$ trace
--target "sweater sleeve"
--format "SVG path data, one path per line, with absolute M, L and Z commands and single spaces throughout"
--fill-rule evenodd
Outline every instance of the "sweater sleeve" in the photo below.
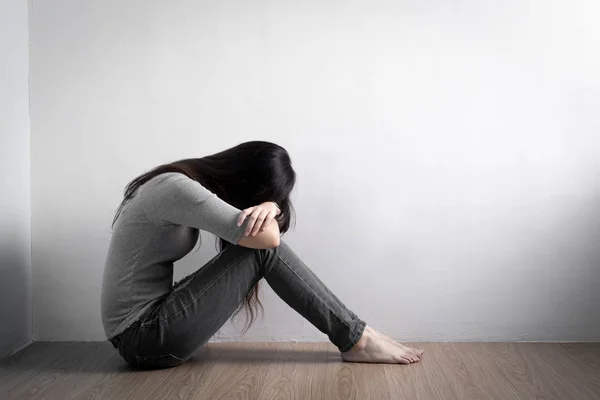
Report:
M 191 227 L 209 232 L 236 245 L 242 237 L 246 226 L 246 222 L 238 228 L 237 221 L 241 211 L 222 200 L 198 182 L 180 173 L 164 173 L 154 178 L 140 188 L 141 204 L 148 218 L 155 223 L 171 223 Z

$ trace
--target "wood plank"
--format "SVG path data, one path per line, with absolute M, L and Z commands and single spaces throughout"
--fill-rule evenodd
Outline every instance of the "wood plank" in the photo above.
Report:
M 326 383 L 325 388 L 325 398 L 332 400 L 354 400 L 358 399 L 354 375 L 354 364 L 342 362 L 339 350 L 333 344 L 328 344 L 327 348 L 328 352 L 328 361 L 326 369 L 324 373 Z
M 563 399 L 569 396 L 579 399 L 600 399 L 600 392 L 598 389 L 600 386 L 600 371 L 596 370 L 590 370 L 583 364 L 570 358 L 568 353 L 563 346 L 558 346 L 553 343 L 528 343 L 521 346 L 522 356 L 530 358 L 537 367 L 537 371 L 540 378 L 543 376 L 547 386 L 554 387 L 554 389 Z
M 406 343 L 407 346 L 422 348 L 425 352 L 423 357 L 420 362 L 407 365 L 388 365 L 384 367 L 388 381 L 389 391 L 393 399 L 416 399 L 414 400 L 446 399 L 450 400 L 456 398 L 456 396 L 448 380 L 443 372 L 443 363 L 439 362 L 443 355 L 444 346 L 439 344 L 425 343 Z
M 288 399 L 292 400 L 309 399 L 322 399 L 323 382 L 319 373 L 324 367 L 327 361 L 327 348 L 325 343 L 282 343 L 271 346 L 278 348 L 277 357 L 274 362 L 266 366 L 267 379 L 263 390 L 258 398 L 266 400 L 278 400 Z
M 493 357 L 488 356 L 489 352 L 494 350 L 494 343 L 462 343 L 456 345 L 457 350 L 462 352 L 462 359 L 473 381 L 479 389 L 479 394 L 483 393 L 484 398 L 501 400 L 508 399 L 519 399 L 519 394 L 511 383 L 501 372 Z
M 389 378 L 385 370 L 391 366 L 385 364 L 355 363 L 344 362 L 341 358 L 339 350 L 333 344 L 327 344 L 328 352 L 328 364 L 324 372 L 325 380 L 324 387 L 325 399 L 351 399 L 355 400 L 370 399 L 395 399 L 389 388 Z
M 58 387 L 61 391 L 72 390 L 73 386 L 82 381 L 85 377 L 101 368 L 104 363 L 115 356 L 106 350 L 110 344 L 106 343 L 95 343 L 81 342 L 61 343 L 43 342 L 41 343 L 34 343 L 26 349 L 27 353 L 22 356 L 11 358 L 8 362 L 13 371 L 19 371 L 21 384 L 15 387 L 2 388 L 9 398 L 25 398 L 33 400 L 51 398 Z
M 497 343 L 494 347 L 486 346 L 487 354 L 495 360 L 500 372 L 508 380 L 521 399 L 531 398 L 552 399 L 595 399 L 600 398 L 593 394 L 593 388 L 588 388 L 581 375 L 569 360 L 567 353 L 560 344 L 552 343 Z M 565 363 L 570 366 L 565 368 Z
M 0 392 L 2 400 L 122 399 L 126 400 L 185 399 L 337 400 L 430 399 L 561 399 L 600 400 L 600 343 L 425 343 L 411 344 L 427 350 L 421 362 L 409 365 L 359 364 L 343 362 L 337 349 L 329 343 L 212 343 L 202 348 L 194 358 L 177 368 L 152 371 L 140 371 L 129 368 L 109 343 L 49 343 L 39 342 L 0 362 Z

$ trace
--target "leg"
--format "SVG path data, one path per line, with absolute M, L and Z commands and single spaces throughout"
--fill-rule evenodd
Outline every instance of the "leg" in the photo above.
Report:
M 268 265 L 275 263 L 276 267 L 270 269 L 265 278 L 269 284 L 282 299 L 324 333 L 328 334 L 331 341 L 336 344 L 342 353 L 342 358 L 347 361 L 360 362 L 410 363 L 419 361 L 423 351 L 404 346 L 370 328 L 339 300 L 283 241 L 275 251 L 268 253 Z M 354 324 L 358 323 L 360 328 L 356 329 L 350 326 L 343 332 L 361 331 L 361 337 L 359 341 L 353 340 L 346 346 L 340 344 L 331 333 L 335 331 L 329 327 L 335 326 L 335 321 L 322 320 L 327 315 L 343 323 Z M 299 292 L 289 285 L 302 284 L 307 290 Z
M 265 279 L 279 297 L 322 332 L 328 335 L 331 342 L 336 345 L 341 352 L 348 351 L 356 344 L 363 334 L 366 324 L 351 311 L 334 295 L 328 289 L 289 247 L 285 242 L 281 242 L 279 247 L 266 253 L 266 259 L 267 269 L 265 275 Z
M 276 250 L 253 250 L 234 245 L 222 252 L 202 268 L 182 281 L 150 312 L 138 324 L 132 334 L 128 359 L 142 367 L 173 366 L 188 358 L 201 346 L 207 342 L 232 314 L 253 286 L 264 276 L 279 296 L 320 330 L 328 335 L 329 339 L 345 354 L 348 361 L 401 362 L 399 361 L 365 359 L 365 340 L 371 345 L 366 351 L 373 355 L 373 345 L 382 341 L 364 330 L 366 324 L 344 306 L 283 242 Z M 397 351 L 379 347 L 379 352 L 395 353 L 395 360 L 400 357 Z M 360 338 L 359 351 L 348 351 L 358 343 Z
M 159 352 L 169 354 L 177 354 L 177 358 L 187 358 L 210 339 L 235 311 L 246 295 L 259 280 L 264 277 L 277 294 L 289 305 L 327 335 L 334 344 L 342 351 L 348 351 L 361 338 L 365 324 L 330 294 L 326 288 L 290 249 L 283 243 L 277 249 L 267 250 L 254 250 L 237 246 L 233 246 L 220 253 L 206 265 L 180 282 L 168 296 L 152 311 L 145 318 L 140 327 L 140 336 L 138 352 L 147 348 L 150 353 Z

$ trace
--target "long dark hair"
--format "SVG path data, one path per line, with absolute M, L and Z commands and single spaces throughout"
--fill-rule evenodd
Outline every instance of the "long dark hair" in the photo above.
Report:
M 282 234 L 288 231 L 293 221 L 294 210 L 290 198 L 290 194 L 295 184 L 296 178 L 288 152 L 282 147 L 273 143 L 261 141 L 253 141 L 243 143 L 218 153 L 201 158 L 184 159 L 159 166 L 137 177 L 126 186 L 123 199 L 116 212 L 112 225 L 114 226 L 125 204 L 136 195 L 138 188 L 158 175 L 169 172 L 179 172 L 198 182 L 229 204 L 242 210 L 269 201 L 277 202 L 282 212 L 276 218 Z M 257 284 L 248 294 L 233 316 L 237 314 L 243 307 L 246 311 L 246 332 L 260 311 L 264 310 L 259 297 L 259 285 Z M 223 250 L 231 244 L 220 238 L 218 249 Z

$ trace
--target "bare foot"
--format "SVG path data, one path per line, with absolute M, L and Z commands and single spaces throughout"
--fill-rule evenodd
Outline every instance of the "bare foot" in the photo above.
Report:
M 400 348 L 406 350 L 410 354 L 417 357 L 420 361 L 420 359 L 424 353 L 424 350 L 410 347 L 404 345 L 385 335 L 376 330 L 369 326 L 366 326 L 365 330 L 373 334 L 377 335 L 387 342 Z
M 404 349 L 394 345 L 385 340 L 380 336 L 370 330 L 365 329 L 361 338 L 351 350 L 341 353 L 341 356 L 344 361 L 351 362 L 381 363 L 402 364 L 408 364 L 419 361 L 418 357 L 410 352 L 408 346 Z

